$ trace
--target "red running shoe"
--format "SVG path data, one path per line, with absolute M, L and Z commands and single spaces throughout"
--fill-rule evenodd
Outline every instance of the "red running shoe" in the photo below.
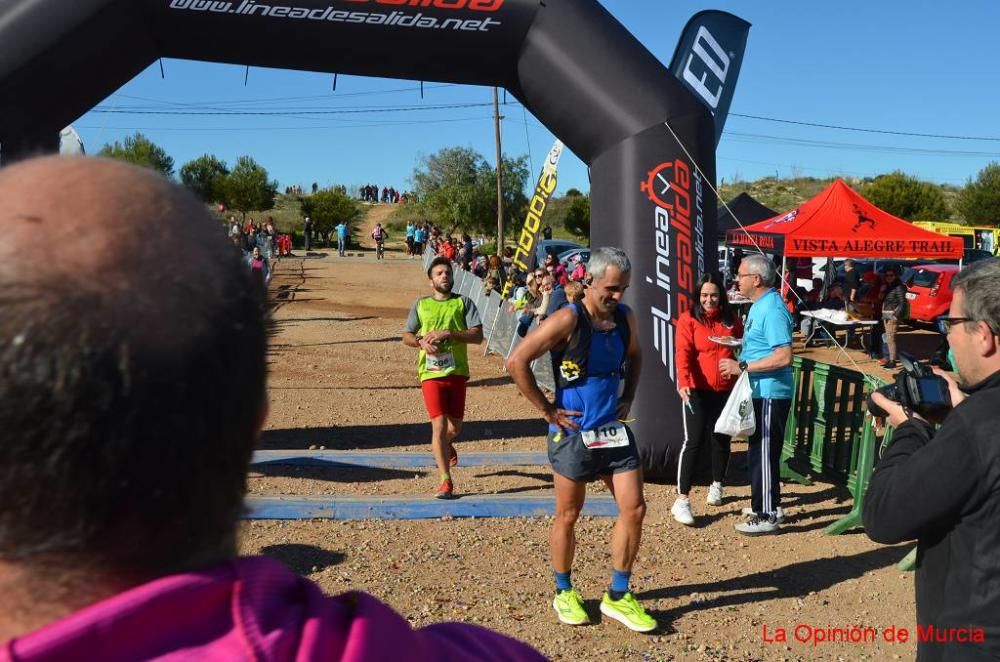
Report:
M 458 454 L 456 449 L 453 444 L 451 447 L 451 452 L 449 462 L 449 466 L 453 467 L 458 464 Z
M 454 498 L 454 489 L 452 481 L 449 479 L 445 479 L 440 484 L 435 494 L 435 498 L 442 499 L 450 499 Z

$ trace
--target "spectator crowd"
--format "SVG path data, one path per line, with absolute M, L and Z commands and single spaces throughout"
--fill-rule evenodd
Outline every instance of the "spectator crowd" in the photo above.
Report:
M 364 202 L 373 203 L 397 204 L 406 203 L 415 199 L 414 195 L 409 192 L 399 192 L 393 187 L 384 186 L 380 189 L 377 184 L 368 184 L 360 187 L 359 192 L 359 199 Z
M 242 251 L 243 260 L 251 274 L 263 285 L 270 283 L 273 260 L 278 257 L 291 255 L 291 236 L 287 234 L 279 234 L 275 226 L 274 219 L 269 216 L 262 222 L 255 222 L 253 218 L 249 218 L 241 225 L 233 215 L 227 221 L 229 239 Z

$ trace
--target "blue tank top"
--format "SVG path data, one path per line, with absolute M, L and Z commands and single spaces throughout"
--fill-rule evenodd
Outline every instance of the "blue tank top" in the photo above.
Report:
M 616 412 L 618 401 L 619 384 L 622 376 L 619 370 L 624 359 L 626 349 L 617 328 L 604 331 L 593 330 L 588 358 L 587 379 L 579 386 L 563 388 L 556 387 L 555 406 L 561 409 L 584 412 L 582 416 L 570 418 L 579 425 L 581 430 L 594 430 L 603 424 L 617 420 Z M 555 426 L 549 425 L 550 431 L 556 431 Z

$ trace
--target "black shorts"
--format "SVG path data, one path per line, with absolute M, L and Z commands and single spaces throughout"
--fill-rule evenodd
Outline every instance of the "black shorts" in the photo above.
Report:
M 631 429 L 627 429 L 630 443 L 626 446 L 592 450 L 585 447 L 581 435 L 577 433 L 567 436 L 563 432 L 556 441 L 557 433 L 549 432 L 547 445 L 549 461 L 555 473 L 575 481 L 589 482 L 601 477 L 640 469 L 640 464 L 635 440 Z

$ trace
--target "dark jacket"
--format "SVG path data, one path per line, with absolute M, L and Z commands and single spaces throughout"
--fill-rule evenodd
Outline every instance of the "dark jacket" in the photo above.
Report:
M 865 500 L 863 515 L 865 530 L 873 541 L 890 544 L 917 538 L 916 603 L 918 624 L 923 628 L 983 628 L 986 643 L 962 643 L 942 644 L 918 641 L 919 661 L 995 659 L 1000 656 L 1000 435 L 996 432 L 1000 421 L 1000 372 L 995 373 L 967 391 L 970 395 L 950 413 L 937 433 L 930 425 L 912 418 L 899 426 L 892 442 L 875 468 Z
M 860 288 L 860 276 L 856 267 L 850 271 L 845 273 L 844 280 L 844 291 L 845 299 L 850 300 L 851 293 L 854 292 L 856 299 L 861 298 L 857 295 Z

